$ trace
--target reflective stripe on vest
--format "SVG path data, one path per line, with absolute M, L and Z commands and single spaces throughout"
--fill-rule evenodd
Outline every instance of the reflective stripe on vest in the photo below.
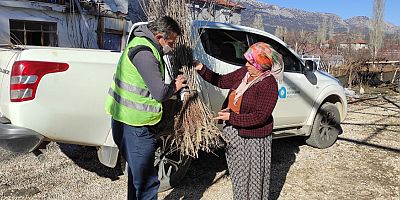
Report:
M 135 102 L 129 100 L 122 97 L 115 92 L 110 88 L 108 94 L 115 99 L 115 101 L 122 105 L 126 106 L 126 107 L 142 111 L 151 112 L 157 113 L 161 111 L 161 108 L 159 107 L 155 107 L 148 105 L 142 104 Z
M 151 97 L 151 95 L 149 91 L 145 89 L 140 88 L 135 86 L 122 81 L 116 78 L 114 74 L 114 83 L 120 88 L 132 93 L 134 93 L 141 96 L 147 96 Z

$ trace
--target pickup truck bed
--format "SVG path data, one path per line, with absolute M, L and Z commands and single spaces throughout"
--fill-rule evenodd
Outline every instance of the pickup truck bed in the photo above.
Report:
M 16 131 L 23 131 L 25 136 L 28 131 L 33 136 L 39 132 L 43 137 L 37 136 L 40 140 L 44 138 L 54 141 L 61 141 L 70 143 L 94 146 L 100 146 L 105 144 L 110 126 L 109 117 L 104 111 L 104 100 L 121 52 L 113 52 L 105 50 L 101 50 L 43 47 L 34 47 L 28 46 L 23 48 L 4 48 L 0 49 L 0 78 L 1 82 L 0 99 L 0 110 L 2 121 L 9 124 L 0 129 L 1 132 L 10 132 L 9 136 L 17 137 Z M 67 64 L 68 68 L 64 71 L 46 74 L 42 78 L 38 80 L 37 90 L 33 100 L 18 102 L 10 102 L 10 80 L 12 76 L 12 65 L 17 61 L 42 61 Z M 42 67 L 52 67 L 52 65 L 46 66 Z M 103 132 L 107 133 L 98 134 Z

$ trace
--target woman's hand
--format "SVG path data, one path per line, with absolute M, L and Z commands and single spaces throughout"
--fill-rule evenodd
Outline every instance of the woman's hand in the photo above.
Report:
M 230 117 L 230 109 L 228 108 L 226 108 L 224 109 L 219 112 L 218 113 L 219 116 L 214 118 L 216 120 L 221 120 L 228 121 Z
M 197 60 L 193 60 L 193 63 L 192 63 L 196 70 L 198 71 L 202 70 L 203 66 L 203 64 Z

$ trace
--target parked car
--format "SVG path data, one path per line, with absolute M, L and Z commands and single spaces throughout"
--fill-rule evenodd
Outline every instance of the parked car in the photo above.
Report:
M 104 104 L 111 81 L 121 53 L 103 50 L 26 46 L 3 46 L 0 50 L 0 123 L 0 146 L 8 150 L 18 152 L 32 152 L 44 141 L 52 141 L 97 147 L 99 160 L 106 166 L 113 167 L 117 165 L 118 151 L 112 138 L 110 118 L 104 111 Z M 334 144 L 341 131 L 340 122 L 345 119 L 347 112 L 347 103 L 343 89 L 338 80 L 326 73 L 317 70 L 314 61 L 304 61 L 282 41 L 269 33 L 244 26 L 204 21 L 194 21 L 192 33 L 196 45 L 193 53 L 195 58 L 201 61 L 216 72 L 224 74 L 244 66 L 245 61 L 243 54 L 251 44 L 262 41 L 268 43 L 284 57 L 284 80 L 279 82 L 279 99 L 273 114 L 275 120 L 273 137 L 278 138 L 298 135 L 305 136 L 306 143 L 317 148 L 326 148 Z M 173 187 L 185 174 L 190 164 L 191 157 L 180 157 L 177 152 L 171 152 L 167 144 L 171 140 L 170 133 L 159 135 L 159 147 L 156 153 L 156 165 L 158 166 L 161 184 L 160 191 Z M 199 79 L 200 92 L 205 96 L 204 101 L 210 104 L 212 111 L 218 111 L 228 91 L 217 88 Z

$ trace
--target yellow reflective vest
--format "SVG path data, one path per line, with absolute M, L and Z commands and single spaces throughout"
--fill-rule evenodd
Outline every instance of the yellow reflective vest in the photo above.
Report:
M 147 86 L 139 73 L 137 69 L 131 61 L 128 56 L 129 49 L 140 45 L 149 47 L 152 51 L 155 57 L 160 63 L 160 70 L 164 79 L 164 66 L 161 55 L 148 39 L 141 37 L 134 37 L 125 49 L 120 58 L 113 81 L 109 90 L 105 107 L 106 112 L 111 115 L 113 119 L 132 126 L 141 126 L 157 124 L 161 119 L 162 115 L 162 103 L 152 98 Z

